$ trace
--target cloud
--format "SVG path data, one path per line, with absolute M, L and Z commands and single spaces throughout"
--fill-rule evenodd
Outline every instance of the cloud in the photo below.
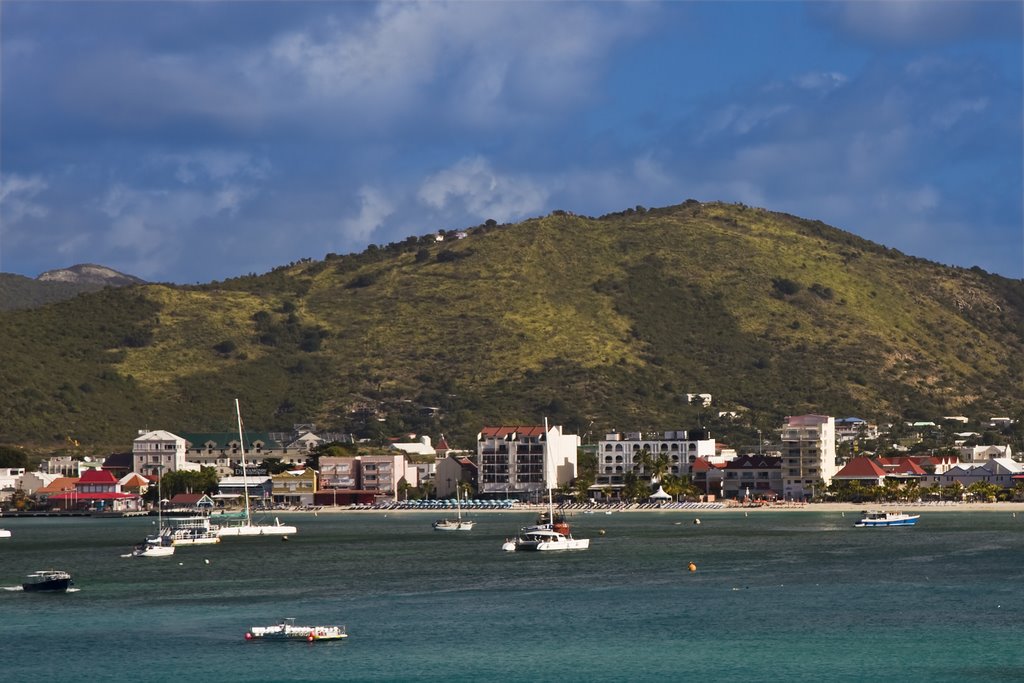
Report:
M 184 153 L 157 153 L 151 156 L 151 163 L 155 166 L 168 166 L 175 167 L 175 179 L 186 185 L 209 181 L 224 181 L 228 179 L 241 177 L 259 180 L 267 179 L 271 167 L 269 161 L 262 159 L 255 159 L 248 153 L 226 150 L 208 149 Z
M 35 201 L 35 197 L 48 188 L 48 183 L 39 175 L 26 176 L 15 174 L 6 174 L 0 181 L 0 211 L 3 217 L 2 223 L 9 228 L 27 217 L 41 218 L 47 215 L 49 209 Z
M 843 2 L 807 2 L 807 12 L 812 19 L 852 39 L 869 43 L 896 46 L 933 45 L 965 39 L 1019 39 L 1022 16 L 1020 2 L 988 2 L 944 0 L 915 0 L 881 1 L 847 0 Z
M 357 216 L 345 219 L 341 223 L 342 232 L 346 239 L 356 243 L 366 243 L 375 231 L 383 225 L 385 220 L 395 212 L 395 205 L 388 200 L 380 190 L 372 187 L 364 186 L 359 191 L 360 209 Z
M 538 183 L 525 176 L 502 175 L 494 171 L 486 159 L 478 156 L 460 160 L 455 164 L 426 178 L 419 187 L 418 200 L 435 209 L 455 211 L 468 214 L 476 219 L 493 219 L 499 222 L 507 222 L 543 210 L 550 194 Z

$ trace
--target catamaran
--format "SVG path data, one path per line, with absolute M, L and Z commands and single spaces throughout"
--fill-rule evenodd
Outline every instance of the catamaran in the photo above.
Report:
M 522 528 L 515 539 L 506 541 L 501 548 L 506 551 L 540 551 L 589 549 L 589 539 L 579 539 L 573 538 L 567 522 L 562 518 L 555 518 L 551 490 L 549 489 L 549 504 L 548 519 L 553 521 L 546 523 L 540 523 Z
M 240 411 L 238 398 L 235 402 L 243 478 L 244 500 L 244 518 L 241 518 L 240 523 L 228 523 L 221 526 L 216 530 L 219 537 L 262 536 L 283 536 L 297 533 L 297 528 L 292 525 L 283 524 L 276 517 L 273 524 L 254 524 L 252 518 L 248 488 L 246 456 Z

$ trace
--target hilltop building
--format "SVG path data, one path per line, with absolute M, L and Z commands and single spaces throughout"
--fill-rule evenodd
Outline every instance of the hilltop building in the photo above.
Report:
M 783 493 L 787 499 L 804 500 L 811 498 L 815 493 L 815 487 L 828 486 L 836 472 L 836 442 L 834 417 L 818 415 L 790 416 L 781 432 Z
M 476 460 L 479 471 L 479 495 L 484 498 L 513 499 L 528 501 L 540 501 L 546 497 L 546 491 L 570 482 L 576 477 L 577 451 L 581 443 L 579 435 L 563 434 L 562 427 L 526 426 L 514 426 L 484 427 L 478 435 Z

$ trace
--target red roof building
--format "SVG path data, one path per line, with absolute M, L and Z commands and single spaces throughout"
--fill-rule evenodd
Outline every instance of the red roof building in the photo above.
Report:
M 75 484 L 75 490 L 50 496 L 50 501 L 64 504 L 65 508 L 121 511 L 139 509 L 140 496 L 121 491 L 121 483 L 112 471 L 100 469 L 92 469 L 83 473 Z
M 876 486 L 881 485 L 887 474 L 885 469 L 878 463 L 869 457 L 861 456 L 852 459 L 836 474 L 832 477 L 833 481 L 857 481 L 866 486 Z

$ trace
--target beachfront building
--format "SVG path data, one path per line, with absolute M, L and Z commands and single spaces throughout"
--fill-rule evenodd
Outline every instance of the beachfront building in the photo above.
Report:
M 140 430 L 138 437 L 134 440 L 132 449 L 133 465 L 132 471 L 147 476 L 160 477 L 162 472 L 187 471 L 199 471 L 201 466 L 186 459 L 187 442 L 184 438 L 163 430 L 148 431 Z
M 290 470 L 276 474 L 271 477 L 273 484 L 272 497 L 275 504 L 298 506 L 305 506 L 314 504 L 314 494 L 317 489 L 317 472 L 309 467 L 299 470 Z
M 835 418 L 830 416 L 814 415 L 789 416 L 781 432 L 783 495 L 790 500 L 808 500 L 829 484 L 838 469 L 836 463 Z
M 773 500 L 781 496 L 783 492 L 781 466 L 781 458 L 773 456 L 755 455 L 741 455 L 724 464 L 721 490 L 724 498 L 740 500 Z
M 577 454 L 581 439 L 578 435 L 564 434 L 561 426 L 519 426 L 484 427 L 478 435 L 476 460 L 479 473 L 479 497 L 494 499 L 514 499 L 526 501 L 542 501 L 548 489 L 557 488 L 572 481 L 576 477 Z
M 322 456 L 319 460 L 319 468 L 320 482 L 318 490 L 322 493 L 330 493 L 330 499 L 346 504 L 379 498 L 398 499 L 399 483 L 404 479 L 408 486 L 416 487 L 419 481 L 417 468 L 408 462 L 404 454 L 394 455 Z M 320 495 L 318 501 L 326 500 L 328 496 Z
M 93 469 L 86 472 L 75 482 L 73 491 L 59 493 L 49 496 L 49 501 L 67 510 L 82 509 L 106 511 L 140 510 L 140 496 L 122 491 L 120 481 L 111 471 L 100 469 Z
M 692 466 L 698 459 L 718 462 L 717 443 L 706 430 L 678 430 L 658 433 L 629 432 L 625 433 L 608 433 L 597 445 L 597 470 L 595 484 L 592 489 L 605 490 L 610 487 L 613 491 L 623 488 L 626 473 L 632 473 L 643 479 L 651 480 L 653 472 L 648 471 L 644 463 L 644 452 L 649 453 L 653 460 L 665 458 L 669 467 L 665 473 L 678 476 L 690 475 Z
M 183 433 L 182 437 L 187 441 L 186 452 L 187 459 L 204 467 L 214 467 L 220 476 L 230 476 L 239 470 L 242 454 L 237 432 L 208 432 L 206 433 Z M 260 432 L 250 432 L 245 434 L 245 456 L 247 465 L 253 465 L 268 460 L 277 460 L 286 465 L 297 469 L 305 466 L 313 448 L 322 440 L 315 435 L 303 434 L 286 445 L 276 439 L 280 433 Z
M 927 474 L 921 477 L 920 486 L 925 487 L 937 486 L 946 487 L 959 483 L 965 489 L 977 482 L 992 484 L 1004 488 L 1012 488 L 1024 475 L 1024 465 L 1008 458 L 993 458 L 984 463 L 966 463 L 955 466 L 941 473 Z
M 454 453 L 437 462 L 436 473 L 434 478 L 436 498 L 451 498 L 455 497 L 459 484 L 468 485 L 472 491 L 476 491 L 477 487 L 478 471 L 477 466 L 471 457 Z

